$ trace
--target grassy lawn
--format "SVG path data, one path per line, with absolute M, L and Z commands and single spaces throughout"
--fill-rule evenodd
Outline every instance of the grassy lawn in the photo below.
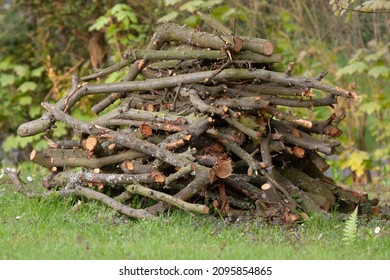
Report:
M 271 226 L 255 220 L 230 223 L 216 216 L 207 216 L 193 215 L 176 209 L 163 215 L 156 221 L 137 221 L 124 218 L 113 211 L 96 202 L 85 203 L 76 211 L 71 210 L 76 200 L 69 198 L 28 199 L 19 194 L 9 190 L 8 186 L 2 185 L 0 189 L 0 259 L 390 259 L 390 222 L 386 220 L 359 218 L 358 231 L 356 241 L 348 245 L 342 241 L 344 222 L 336 217 L 314 217 L 304 223 L 286 226 Z M 373 231 L 377 226 L 382 230 L 377 234 Z

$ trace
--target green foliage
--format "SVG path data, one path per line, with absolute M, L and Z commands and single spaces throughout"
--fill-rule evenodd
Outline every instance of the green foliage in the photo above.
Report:
M 360 102 L 343 104 L 347 118 L 339 125 L 342 131 L 340 155 L 329 161 L 333 168 L 339 181 L 351 183 L 351 176 L 345 176 L 349 171 L 357 175 L 372 173 L 372 180 L 379 184 L 388 181 L 386 164 L 390 157 L 390 97 L 388 93 L 390 74 L 389 39 L 386 13 L 373 14 L 374 11 L 389 11 L 390 2 L 385 0 L 367 1 L 337 0 L 319 4 L 315 1 L 292 1 L 274 0 L 272 5 L 265 1 L 208 0 L 204 1 L 165 0 L 157 1 L 119 1 L 107 0 L 85 5 L 85 1 L 42 1 L 13 0 L 7 2 L 7 9 L 0 9 L 0 140 L 10 152 L 13 148 L 31 147 L 23 141 L 29 141 L 34 147 L 45 144 L 38 136 L 22 140 L 17 139 L 14 132 L 21 123 L 40 116 L 42 112 L 40 102 L 46 97 L 51 103 L 61 98 L 70 86 L 70 76 L 75 73 L 81 76 L 91 72 L 88 49 L 89 32 L 95 31 L 104 32 L 108 44 L 107 55 L 115 62 L 120 60 L 125 50 L 144 47 L 159 22 L 170 21 L 210 30 L 195 12 L 200 10 L 233 29 L 232 21 L 236 19 L 236 33 L 270 39 L 275 46 L 275 52 L 283 54 L 285 58 L 284 62 L 274 67 L 283 72 L 289 62 L 295 61 L 294 73 L 314 77 L 326 69 L 330 72 L 322 81 L 326 83 L 334 83 L 357 92 L 361 97 Z M 92 118 L 88 109 L 95 100 L 89 96 L 81 100 L 80 107 L 72 112 L 80 119 Z M 313 111 L 303 109 L 298 112 L 303 117 L 320 120 L 325 118 L 333 108 L 314 108 Z M 126 72 L 110 74 L 104 82 L 116 82 L 122 79 Z M 67 128 L 59 127 L 55 133 L 66 137 Z M 80 66 L 71 73 L 66 72 L 82 60 Z M 346 24 L 340 17 L 351 19 Z M 313 91 L 317 98 L 322 95 L 317 91 Z
M 131 7 L 126 4 L 116 4 L 110 9 L 102 16 L 97 19 L 94 24 L 89 27 L 89 31 L 97 30 L 99 31 L 104 30 L 107 39 L 109 44 L 116 46 L 119 57 L 121 57 L 122 52 L 122 48 L 137 44 L 143 44 L 146 39 L 145 33 L 146 27 L 139 23 L 136 13 Z
M 390 133 L 388 128 L 390 127 L 390 96 L 384 92 L 390 83 L 390 68 L 389 64 L 390 58 L 387 51 L 390 46 L 390 44 L 385 44 L 369 42 L 366 48 L 357 49 L 349 61 L 348 64 L 338 70 L 335 76 L 340 80 L 342 80 L 356 83 L 361 98 L 361 102 L 356 104 L 352 104 L 351 111 L 348 111 L 348 116 L 347 120 L 354 121 L 353 125 L 347 128 L 348 142 L 343 153 L 340 155 L 341 163 L 341 168 L 348 168 L 352 171 L 359 177 L 364 175 L 369 170 L 373 168 L 377 171 L 381 171 L 381 166 L 390 158 L 389 147 Z M 351 139 L 360 146 L 354 147 L 351 144 Z
M 347 244 L 351 243 L 356 239 L 357 233 L 358 212 L 358 207 L 355 208 L 355 209 L 350 215 L 346 221 L 343 231 L 343 237 L 342 239 L 345 244 Z
M 362 13 L 385 12 L 390 11 L 390 2 L 387 0 L 372 0 L 355 3 L 355 0 L 332 0 L 328 2 L 332 7 L 333 11 L 335 15 L 341 17 L 345 15 L 346 17 L 346 23 L 350 20 L 353 13 L 355 12 Z

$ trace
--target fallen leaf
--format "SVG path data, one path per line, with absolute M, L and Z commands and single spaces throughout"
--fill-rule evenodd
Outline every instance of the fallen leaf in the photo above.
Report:
M 243 45 L 243 40 L 239 37 L 234 37 L 234 50 L 235 52 L 239 52 L 242 49 Z

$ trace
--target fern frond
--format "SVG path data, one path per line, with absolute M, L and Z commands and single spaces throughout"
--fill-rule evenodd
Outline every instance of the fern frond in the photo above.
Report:
M 343 236 L 342 240 L 346 243 L 348 243 L 353 242 L 356 238 L 357 229 L 358 215 L 358 205 L 346 221 L 346 223 L 343 232 Z

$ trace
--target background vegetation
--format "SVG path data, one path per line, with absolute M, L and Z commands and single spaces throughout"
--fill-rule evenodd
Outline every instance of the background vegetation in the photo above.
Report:
M 390 5 L 388 1 L 327 1 L 275 0 L 271 1 L 257 0 L 218 0 L 194 1 L 173 0 L 115 1 L 111 0 L 95 1 L 52 1 L 0 0 L 0 168 L 26 160 L 33 146 L 38 149 L 47 145 L 40 135 L 28 138 L 17 138 L 15 131 L 21 123 L 39 116 L 42 110 L 39 103 L 43 100 L 57 101 L 69 88 L 71 75 L 77 73 L 82 76 L 92 71 L 90 56 L 91 39 L 97 32 L 104 36 L 93 46 L 104 49 L 105 58 L 102 62 L 104 66 L 120 60 L 127 48 L 142 48 L 153 33 L 157 24 L 167 20 L 195 27 L 205 27 L 194 12 L 198 10 L 208 13 L 228 26 L 232 26 L 233 18 L 237 19 L 236 33 L 268 38 L 276 45 L 276 52 L 285 54 L 284 68 L 290 61 L 295 61 L 297 73 L 314 76 L 325 70 L 329 71 L 326 80 L 357 92 L 362 96 L 360 102 L 346 104 L 346 119 L 342 124 L 342 146 L 337 157 L 327 158 L 332 167 L 330 173 L 339 183 L 357 186 L 372 187 L 386 200 L 384 194 L 390 190 L 390 128 L 390 93 L 389 15 Z M 91 100 L 86 97 L 73 114 L 85 119 L 91 117 L 87 113 Z M 54 133 L 56 137 L 67 134 L 66 127 L 59 126 Z M 119 77 L 114 73 L 106 79 L 115 82 Z

